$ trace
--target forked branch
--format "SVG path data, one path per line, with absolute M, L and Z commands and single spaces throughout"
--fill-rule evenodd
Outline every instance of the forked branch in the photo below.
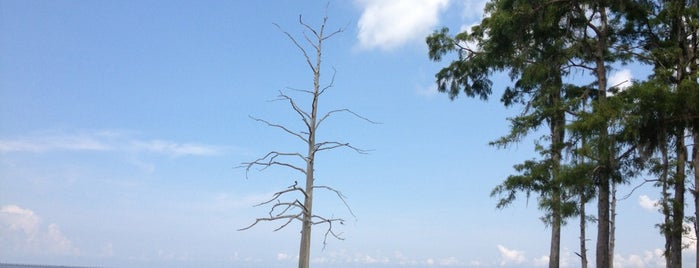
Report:
M 248 230 L 260 222 L 266 221 L 270 221 L 286 220 L 283 224 L 274 230 L 275 231 L 282 229 L 291 223 L 294 219 L 302 221 L 303 217 L 303 214 L 307 212 L 305 207 L 297 198 L 292 202 L 281 202 L 280 199 L 283 195 L 298 191 L 302 193 L 305 199 L 307 193 L 301 188 L 297 187 L 298 183 L 296 181 L 294 184 L 283 190 L 275 193 L 273 195 L 269 200 L 256 204 L 255 207 L 265 205 L 276 201 L 277 203 L 270 208 L 269 217 L 258 218 L 249 226 L 237 230 L 239 231 Z M 291 214 L 286 214 L 292 211 L 299 208 L 299 212 Z M 278 208 L 282 210 L 278 212 L 275 212 Z
M 288 101 L 292 108 L 302 119 L 302 120 L 307 128 L 310 128 L 309 119 L 310 121 L 311 115 L 299 107 L 296 103 L 293 98 L 292 98 L 280 91 L 279 95 L 277 100 L 283 100 Z M 305 137 L 302 137 L 302 140 L 307 141 Z M 297 133 L 293 133 L 291 134 L 295 134 Z
M 342 225 L 344 225 L 344 219 L 338 218 L 331 218 L 327 219 L 323 217 L 315 215 L 312 217 L 317 220 L 313 222 L 313 225 L 323 224 L 327 224 L 327 228 L 325 233 L 324 235 L 323 244 L 323 248 L 324 250 L 327 244 L 327 239 L 330 235 L 336 239 L 340 240 L 344 240 L 344 239 L 341 235 L 343 234 L 341 233 L 335 233 L 332 226 L 333 222 L 338 222 Z
M 238 231 L 242 231 L 247 230 L 253 227 L 260 222 L 267 221 L 275 221 L 283 219 L 284 219 L 288 220 L 283 224 L 274 230 L 275 231 L 281 230 L 282 229 L 288 225 L 295 219 L 301 221 L 302 219 L 302 213 L 297 213 L 299 214 L 291 215 L 285 215 L 276 217 L 262 218 L 257 218 L 254 223 L 246 227 L 239 229 L 238 230 Z

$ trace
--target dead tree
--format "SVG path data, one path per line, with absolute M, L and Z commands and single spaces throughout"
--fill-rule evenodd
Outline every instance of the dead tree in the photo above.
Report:
M 303 108 L 294 98 L 280 91 L 277 101 L 287 102 L 290 107 L 300 118 L 303 123 L 303 131 L 295 131 L 283 125 L 250 116 L 254 120 L 260 122 L 270 127 L 279 129 L 299 139 L 307 148 L 307 152 L 290 152 L 272 151 L 254 161 L 241 163 L 241 167 L 246 169 L 246 177 L 251 169 L 256 168 L 262 170 L 272 167 L 280 167 L 296 171 L 305 176 L 305 183 L 300 184 L 296 181 L 290 186 L 273 194 L 270 199 L 256 206 L 270 205 L 268 216 L 258 218 L 250 225 L 238 230 L 247 230 L 261 222 L 281 221 L 282 223 L 275 231 L 283 229 L 296 220 L 302 223 L 299 253 L 299 268 L 309 268 L 311 232 L 312 226 L 322 224 L 326 226 L 323 242 L 324 247 L 329 236 L 340 240 L 344 239 L 333 229 L 335 224 L 344 224 L 344 218 L 326 217 L 314 214 L 313 209 L 313 202 L 314 190 L 326 190 L 335 194 L 344 204 L 352 216 L 354 215 L 341 192 L 329 186 L 316 185 L 314 175 L 316 154 L 322 151 L 343 148 L 349 149 L 361 154 L 367 152 L 345 142 L 331 141 L 320 141 L 316 139 L 319 128 L 327 119 L 339 113 L 347 113 L 360 119 L 373 123 L 374 122 L 348 109 L 337 109 L 319 114 L 318 104 L 320 98 L 326 90 L 332 88 L 334 81 L 334 72 L 329 83 L 321 88 L 321 79 L 322 47 L 326 40 L 343 31 L 343 28 L 326 34 L 326 23 L 329 18 L 325 17 L 319 29 L 315 29 L 304 22 L 300 15 L 299 22 L 304 29 L 302 42 L 276 24 L 275 24 L 291 41 L 302 54 L 313 76 L 313 88 L 309 90 L 303 89 L 292 89 L 301 94 L 308 94 L 312 100 L 309 107 Z

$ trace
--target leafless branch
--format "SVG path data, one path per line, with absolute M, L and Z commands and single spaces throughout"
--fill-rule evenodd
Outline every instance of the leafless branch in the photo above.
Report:
M 342 112 L 346 112 L 351 114 L 358 118 L 373 124 L 381 124 L 381 123 L 373 121 L 350 110 L 351 109 L 338 109 L 327 112 L 316 124 L 316 127 L 320 126 L 321 123 L 326 119 L 332 115 L 336 113 Z
M 304 47 L 300 45 L 297 41 L 291 34 L 286 31 L 283 30 L 278 24 L 274 23 L 273 23 L 276 27 L 286 35 L 302 53 L 304 55 L 306 62 L 314 73 L 316 70 L 312 62 L 310 57 Z
M 295 191 L 299 191 L 305 196 L 303 197 L 307 196 L 307 194 L 303 189 L 296 186 L 298 182 L 295 182 L 295 184 L 284 190 L 274 193 L 272 198 L 264 202 L 255 205 L 255 207 L 264 205 L 272 202 L 279 199 L 279 197 L 283 195 L 284 194 Z M 304 208 L 302 204 L 301 206 L 302 209 L 305 210 L 305 206 Z
M 300 139 L 305 142 L 308 142 L 307 139 L 300 134 L 289 129 L 282 125 L 278 124 L 272 123 L 263 119 L 257 118 L 252 116 L 248 116 L 252 119 L 259 122 L 262 122 L 271 127 L 279 128 L 288 133 L 299 138 Z
M 306 89 L 301 89 L 289 87 L 286 87 L 287 89 L 295 91 L 300 92 L 311 94 L 314 94 L 313 91 Z
M 284 190 L 274 193 L 272 197 L 269 200 L 256 204 L 255 207 L 265 205 L 275 201 L 278 202 L 270 208 L 269 217 L 261 218 L 257 218 L 254 223 L 244 228 L 238 229 L 240 231 L 250 229 L 258 223 L 264 221 L 269 221 L 286 220 L 286 222 L 273 231 L 277 231 L 285 227 L 295 219 L 301 221 L 303 215 L 306 211 L 305 206 L 297 199 L 292 202 L 282 202 L 278 199 L 285 194 L 297 191 L 301 192 L 305 196 L 307 196 L 306 192 L 301 188 L 297 187 L 298 183 L 296 182 Z M 285 214 L 296 208 L 301 209 L 301 212 L 293 214 Z M 281 211 L 274 213 L 280 207 Z
M 319 91 L 318 96 L 320 96 L 324 93 L 326 89 L 331 88 L 334 84 L 335 79 L 337 71 L 333 66 L 333 72 L 330 83 Z
M 344 224 L 344 220 L 340 218 L 333 218 L 327 219 L 323 217 L 315 215 L 313 217 L 314 219 L 318 219 L 318 221 L 314 221 L 312 224 L 314 225 L 326 223 L 328 226 L 324 235 L 323 244 L 323 248 L 324 250 L 327 244 L 327 239 L 329 235 L 331 235 L 335 238 L 339 240 L 345 240 L 343 239 L 345 238 L 341 237 L 342 233 L 335 233 L 333 230 L 333 225 L 332 227 L 333 222 L 338 222 L 343 225 Z
M 353 212 L 351 208 L 348 204 L 346 200 L 346 196 L 345 196 L 339 191 L 331 187 L 327 186 L 315 186 L 312 188 L 317 189 L 325 189 L 334 192 L 343 203 L 353 217 L 356 219 L 356 215 Z
M 267 221 L 275 221 L 283 219 L 287 219 L 287 221 L 279 227 L 273 230 L 276 231 L 281 230 L 289 224 L 295 219 L 301 221 L 302 212 L 297 214 L 293 215 L 285 215 L 276 217 L 262 218 L 257 218 L 254 223 L 246 227 L 239 229 L 238 230 L 238 231 L 242 231 L 247 230 L 253 227 L 260 222 Z
M 635 191 L 636 190 L 641 187 L 645 184 L 649 182 L 655 182 L 659 180 L 653 179 L 644 179 L 644 181 L 640 184 L 634 187 L 628 194 L 623 197 L 617 200 L 622 201 L 628 199 Z
M 305 208 L 298 199 L 297 199 L 292 202 L 279 202 L 277 203 L 271 208 L 269 213 L 270 217 L 276 217 L 281 216 L 288 212 L 294 210 L 292 209 L 298 208 L 302 210 L 303 211 L 305 211 Z M 273 214 L 277 207 L 282 207 L 282 210 L 274 215 Z
M 310 127 L 309 121 L 311 117 L 312 116 L 299 107 L 293 99 L 287 95 L 283 94 L 280 90 L 279 95 L 279 99 L 288 101 L 292 108 L 302 119 L 308 130 Z M 301 138 L 305 141 L 307 140 L 303 138 Z
M 305 27 L 312 32 L 319 41 L 323 41 L 330 38 L 336 34 L 343 32 L 344 30 L 343 28 L 339 28 L 339 29 L 327 35 L 324 34 L 325 26 L 327 23 L 328 18 L 327 16 L 323 18 L 323 22 L 321 25 L 320 31 L 316 31 L 314 28 L 302 21 L 302 17 L 300 14 L 299 19 L 299 23 L 303 25 Z M 314 44 L 313 42 L 310 43 Z M 317 46 L 316 49 L 318 49 Z
M 321 142 L 316 144 L 315 149 L 316 152 L 320 151 L 329 150 L 342 147 L 345 147 L 353 150 L 360 154 L 367 154 L 368 150 L 361 149 L 353 146 L 348 143 L 332 142 Z
M 294 169 L 306 175 L 306 170 L 302 168 L 292 164 L 284 162 L 277 161 L 277 158 L 281 156 L 295 156 L 301 158 L 305 162 L 307 161 L 306 157 L 305 157 L 299 153 L 289 153 L 272 151 L 267 154 L 266 155 L 251 162 L 246 162 L 242 163 L 239 167 L 244 167 L 246 170 L 246 179 L 249 171 L 253 166 L 261 166 L 260 170 L 264 170 L 269 167 L 274 166 L 282 166 Z

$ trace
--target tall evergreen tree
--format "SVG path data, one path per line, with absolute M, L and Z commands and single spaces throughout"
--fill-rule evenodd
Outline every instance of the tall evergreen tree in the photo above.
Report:
M 691 165 L 694 170 L 694 186 L 699 184 L 699 155 L 697 145 L 699 138 L 699 67 L 699 55 L 697 47 L 699 35 L 699 1 L 670 0 L 668 1 L 644 1 L 635 3 L 633 16 L 629 16 L 629 21 L 635 25 L 634 30 L 642 35 L 642 46 L 645 50 L 637 57 L 655 67 L 649 80 L 634 88 L 634 102 L 640 107 L 636 108 L 645 116 L 638 123 L 641 129 L 638 138 L 648 152 L 657 152 L 661 155 L 660 174 L 664 202 L 662 211 L 665 216 L 665 222 L 660 225 L 666 240 L 666 253 L 667 267 L 682 267 L 682 238 L 685 231 L 685 197 L 687 174 L 687 164 L 690 160 L 687 141 L 692 144 Z M 691 191 L 694 196 L 695 212 L 695 220 L 699 214 L 699 195 L 696 189 Z M 675 168 L 671 173 L 671 162 Z M 696 264 L 699 268 L 699 259 Z
M 515 141 L 543 124 L 547 124 L 550 130 L 548 156 L 550 161 L 551 173 L 547 195 L 552 197 L 554 208 L 560 206 L 561 183 L 560 168 L 561 151 L 564 146 L 566 104 L 559 98 L 563 88 L 562 77 L 575 68 L 591 72 L 595 80 L 594 88 L 588 86 L 580 98 L 593 97 L 592 113 L 602 114 L 606 106 L 608 64 L 628 58 L 628 54 L 621 45 L 626 41 L 617 36 L 623 17 L 621 11 L 624 6 L 622 1 L 545 1 L 493 0 L 486 5 L 485 18 L 469 31 L 450 37 L 446 29 L 436 32 L 427 39 L 432 60 L 438 61 L 449 52 L 456 52 L 459 57 L 436 74 L 438 89 L 449 94 L 452 99 L 462 92 L 467 96 L 485 99 L 492 93 L 490 76 L 493 72 L 508 71 L 515 85 L 505 90 L 501 100 L 508 106 L 521 103 L 527 108 L 521 116 L 512 119 L 512 133 L 496 143 L 503 144 Z M 598 203 L 597 267 L 610 267 L 610 187 L 614 173 L 618 172 L 615 149 L 609 134 L 609 123 L 599 120 L 592 123 L 585 123 L 591 149 L 581 151 L 595 163 Z M 551 267 L 557 267 L 558 257 L 558 220 L 553 220 L 552 249 L 550 255 Z M 551 216 L 555 219 L 559 217 L 560 210 L 554 209 Z
M 562 153 L 565 146 L 565 113 L 568 107 L 562 96 L 564 88 L 563 77 L 568 71 L 569 47 L 566 42 L 567 25 L 558 23 L 564 20 L 566 10 L 556 4 L 534 1 L 491 1 L 486 8 L 486 18 L 470 32 L 466 32 L 450 37 L 446 28 L 427 38 L 431 59 L 438 61 L 449 52 L 456 52 L 459 58 L 436 74 L 439 91 L 447 92 L 453 100 L 461 92 L 468 96 L 486 99 L 492 92 L 489 76 L 495 71 L 508 71 L 515 83 L 510 87 L 506 88 L 501 100 L 505 106 L 523 105 L 524 109 L 522 114 L 511 119 L 512 128 L 509 134 L 491 144 L 505 146 L 518 141 L 524 136 L 543 125 L 548 125 L 549 135 L 544 139 L 550 142 L 548 148 L 541 150 L 546 159 L 539 162 L 529 161 L 515 167 L 517 171 L 525 174 L 510 176 L 504 183 L 494 190 L 493 194 L 504 193 L 517 190 L 540 193 L 542 207 L 547 211 L 546 222 L 552 226 L 550 261 L 550 267 L 558 267 L 560 256 L 560 230 L 564 215 L 564 197 L 561 170 Z M 501 207 L 512 201 L 513 195 L 508 194 L 497 206 Z

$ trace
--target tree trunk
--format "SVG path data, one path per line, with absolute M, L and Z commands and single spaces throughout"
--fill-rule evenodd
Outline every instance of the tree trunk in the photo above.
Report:
M 694 198 L 695 212 L 694 227 L 695 237 L 699 243 L 699 194 L 696 188 L 699 187 L 699 131 L 694 131 L 693 134 L 692 159 L 692 161 L 694 172 L 694 182 L 695 188 L 693 192 Z M 696 268 L 699 268 L 699 246 L 696 246 L 695 253 L 696 259 L 695 264 Z
M 671 214 L 669 194 L 669 182 L 668 178 L 669 168 L 669 164 L 668 151 L 666 145 L 661 144 L 662 168 L 661 178 L 660 178 L 662 187 L 661 191 L 662 197 L 661 209 L 664 216 L 664 221 L 661 227 L 662 233 L 665 239 L 665 250 L 664 255 L 666 263 L 666 267 L 672 267 L 672 261 L 670 257 L 671 247 L 671 237 L 670 233 L 671 219 Z
M 309 128 L 308 139 L 308 147 L 306 175 L 306 193 L 304 205 L 305 210 L 303 214 L 302 235 L 299 258 L 299 268 L 309 268 L 310 262 L 310 250 L 311 234 L 313 222 L 313 212 L 312 208 L 313 202 L 314 174 L 314 163 L 316 148 L 316 135 L 317 123 L 318 101 L 320 94 L 320 74 L 322 53 L 323 29 L 321 28 L 320 34 L 316 48 L 316 57 L 315 68 L 313 68 L 313 98 L 311 106 L 311 112 L 310 119 L 308 123 Z
M 308 152 L 307 159 L 305 192 L 304 207 L 299 254 L 299 268 L 308 268 L 310 263 L 310 249 L 311 239 L 313 208 L 314 167 L 316 122 L 317 110 L 318 87 L 316 87 L 313 101 L 311 119 L 309 123 L 310 127 L 308 143 Z M 319 72 L 316 72 L 315 77 L 319 76 Z
M 687 151 L 685 145 L 683 131 L 679 134 L 677 134 L 677 163 L 676 172 L 673 184 L 674 184 L 674 197 L 672 201 L 672 221 L 670 229 L 671 230 L 670 257 L 673 268 L 682 268 L 682 244 L 684 216 L 684 203 L 685 181 L 686 176 L 685 171 L 685 164 L 687 160 Z
M 609 252 L 610 238 L 610 188 L 612 165 L 611 145 L 609 141 L 608 127 L 606 124 L 600 128 L 600 147 L 601 171 L 599 172 L 598 209 L 598 222 L 597 226 L 598 230 L 597 236 L 596 257 L 596 268 L 610 268 Z M 595 57 L 595 68 L 598 84 L 598 101 L 603 107 L 606 103 L 607 81 L 607 72 L 605 64 L 605 58 L 607 46 L 607 16 L 605 7 L 600 7 L 597 11 L 600 15 Z
M 550 103 L 554 107 L 554 111 L 550 125 L 551 135 L 552 185 L 553 183 L 552 196 L 552 226 L 551 243 L 549 261 L 549 268 L 558 268 L 560 263 L 560 243 L 561 239 L 562 209 L 562 180 L 560 172 L 561 167 L 562 151 L 564 146 L 563 142 L 565 138 L 565 111 L 562 106 L 561 101 L 562 82 L 560 67 L 554 67 L 551 71 L 551 78 L 554 80 L 549 89 Z
M 587 268 L 588 265 L 586 243 L 586 218 L 585 205 L 587 200 L 584 195 L 584 186 L 581 186 L 580 193 L 581 191 L 580 198 L 580 206 L 579 211 L 580 209 L 580 253 L 579 255 L 581 259 L 581 268 Z
M 596 257 L 596 267 L 609 267 L 609 200 L 610 192 L 608 179 L 603 178 L 607 176 L 602 175 L 598 188 L 598 217 L 597 226 L 598 232 L 597 236 Z
M 609 252 L 609 267 L 612 268 L 614 265 L 615 240 L 616 216 L 616 202 L 617 204 L 616 195 L 616 183 L 612 182 L 611 185 L 611 193 L 610 216 L 610 231 L 609 235 L 610 239 Z
M 555 207 L 552 212 L 552 219 L 551 240 L 549 262 L 549 268 L 558 268 L 560 261 L 560 252 L 561 230 L 561 224 L 560 201 L 560 191 L 553 191 L 554 198 L 553 202 Z

